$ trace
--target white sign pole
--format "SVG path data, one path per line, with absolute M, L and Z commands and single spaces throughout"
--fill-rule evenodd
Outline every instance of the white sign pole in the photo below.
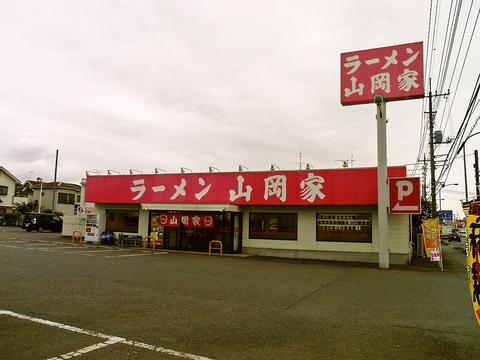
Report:
M 388 200 L 387 156 L 386 133 L 386 103 L 383 95 L 375 95 L 374 100 L 377 106 L 377 161 L 378 165 L 377 174 L 378 198 L 378 233 L 379 255 L 379 268 L 385 269 L 389 268 L 388 230 L 388 212 L 387 214 Z

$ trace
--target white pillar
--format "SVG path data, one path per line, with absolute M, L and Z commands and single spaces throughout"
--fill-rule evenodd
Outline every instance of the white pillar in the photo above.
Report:
M 373 98 L 377 106 L 377 161 L 378 165 L 377 174 L 378 198 L 378 231 L 379 253 L 379 268 L 385 269 L 389 268 L 388 230 L 388 215 L 387 211 L 388 203 L 387 162 L 386 126 L 386 103 L 384 97 L 381 95 L 377 95 Z

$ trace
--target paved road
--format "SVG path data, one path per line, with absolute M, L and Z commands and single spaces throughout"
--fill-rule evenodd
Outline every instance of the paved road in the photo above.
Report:
M 0 227 L 0 359 L 40 359 L 80 357 L 86 359 L 398 359 L 476 359 L 480 353 L 480 329 L 474 319 L 466 287 L 464 256 L 460 251 L 447 247 L 445 251 L 445 272 L 441 273 L 435 265 L 421 259 L 411 266 L 380 270 L 374 265 L 262 258 L 212 257 L 182 253 L 144 252 L 139 249 L 70 245 L 53 233 L 27 233 L 18 229 Z

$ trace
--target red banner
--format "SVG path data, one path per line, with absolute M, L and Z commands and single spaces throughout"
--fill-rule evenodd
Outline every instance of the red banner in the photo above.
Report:
M 377 168 L 347 168 L 339 169 L 288 171 L 178 174 L 88 176 L 86 183 L 86 201 L 94 203 L 170 203 L 260 205 L 370 205 L 377 204 Z M 406 166 L 388 168 L 388 177 L 406 177 Z M 180 219 L 169 219 L 169 221 L 180 221 Z
M 159 218 L 159 225 L 167 227 L 178 227 L 181 225 L 187 229 L 196 228 L 214 228 L 214 217 L 210 214 L 201 213 L 181 212 L 177 213 L 160 213 Z
M 373 49 L 350 52 L 341 54 L 341 105 L 349 105 L 369 103 L 373 103 L 374 94 L 382 94 L 387 101 L 420 98 L 424 96 L 423 49 L 423 42 L 412 43 Z

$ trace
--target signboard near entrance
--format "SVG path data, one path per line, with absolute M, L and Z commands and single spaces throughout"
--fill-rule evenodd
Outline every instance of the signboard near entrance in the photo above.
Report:
M 423 42 L 416 42 L 407 44 L 350 52 L 341 54 L 341 105 L 349 105 L 373 103 L 374 94 L 382 94 L 386 101 L 420 98 L 424 96 L 423 65 Z
M 420 182 L 420 178 L 416 177 L 416 178 L 403 177 L 401 178 L 389 178 L 390 201 L 389 212 L 391 214 L 421 214 Z
M 161 226 L 170 227 L 178 227 L 181 225 L 185 228 L 189 229 L 194 228 L 214 228 L 214 218 L 212 214 L 196 213 L 185 212 L 175 213 L 170 212 L 168 213 L 160 213 L 158 221 Z

